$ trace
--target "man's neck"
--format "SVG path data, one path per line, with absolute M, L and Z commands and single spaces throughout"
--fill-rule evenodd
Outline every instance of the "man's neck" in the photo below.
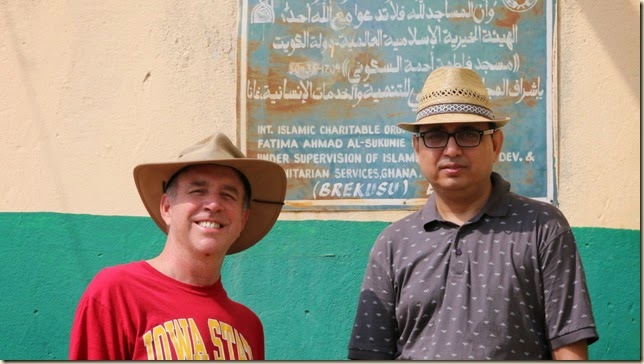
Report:
M 183 283 L 200 286 L 208 286 L 214 284 L 220 279 L 220 273 L 223 262 L 223 257 L 219 260 L 187 259 L 172 252 L 165 248 L 160 255 L 147 261 L 153 267 L 165 275 Z
M 438 212 L 444 220 L 449 221 L 460 226 L 466 223 L 480 212 L 488 200 L 492 190 L 491 182 L 483 189 L 468 193 L 456 193 L 453 191 L 435 191 L 436 207 Z

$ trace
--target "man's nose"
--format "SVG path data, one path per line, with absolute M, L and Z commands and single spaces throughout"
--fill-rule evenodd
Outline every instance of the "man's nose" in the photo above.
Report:
M 211 196 L 207 196 L 204 202 L 204 207 L 209 210 L 214 211 L 215 211 L 221 208 L 221 203 L 219 197 L 214 195 L 209 195 Z
M 455 135 L 450 135 L 449 137 L 448 135 L 447 145 L 445 146 L 443 150 L 443 154 L 450 156 L 452 156 L 457 155 L 461 153 L 461 147 L 457 144 Z

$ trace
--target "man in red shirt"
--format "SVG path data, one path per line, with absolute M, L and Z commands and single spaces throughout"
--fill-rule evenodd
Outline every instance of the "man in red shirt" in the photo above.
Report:
M 260 318 L 247 307 L 230 299 L 222 286 L 220 272 L 226 255 L 239 252 L 257 243 L 273 226 L 282 208 L 286 189 L 285 171 L 277 163 L 245 157 L 224 134 L 216 134 L 181 152 L 175 161 L 138 165 L 134 170 L 134 179 L 141 198 L 150 215 L 167 237 L 164 249 L 155 258 L 109 267 L 101 270 L 88 286 L 79 303 L 72 328 L 69 356 L 72 360 L 98 359 L 103 360 L 176 360 L 209 359 L 232 360 L 239 359 L 264 360 L 264 334 Z

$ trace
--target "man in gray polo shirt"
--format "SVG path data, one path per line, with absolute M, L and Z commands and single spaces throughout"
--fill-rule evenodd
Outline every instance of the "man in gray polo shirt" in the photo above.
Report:
M 422 209 L 386 227 L 377 239 L 371 251 L 360 295 L 348 353 L 350 359 L 484 360 L 587 359 L 587 346 L 598 339 L 582 263 L 568 222 L 555 206 L 510 193 L 510 184 L 492 169 L 504 143 L 502 128 L 510 118 L 496 118 L 491 110 L 488 93 L 479 75 L 468 69 L 443 67 L 431 72 L 420 94 L 417 121 L 410 123 L 398 123 L 399 127 L 414 133 L 413 145 L 421 171 L 433 188 L 433 192 Z

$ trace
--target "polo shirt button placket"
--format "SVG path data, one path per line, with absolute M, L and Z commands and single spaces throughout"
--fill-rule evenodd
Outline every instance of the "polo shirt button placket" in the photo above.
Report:
M 454 238 L 453 245 L 452 256 L 454 260 L 450 265 L 450 274 L 456 277 L 462 277 L 463 273 L 465 272 L 466 260 L 465 256 L 463 255 L 463 251 L 461 247 L 463 243 L 462 238 L 463 233 L 460 227 Z

